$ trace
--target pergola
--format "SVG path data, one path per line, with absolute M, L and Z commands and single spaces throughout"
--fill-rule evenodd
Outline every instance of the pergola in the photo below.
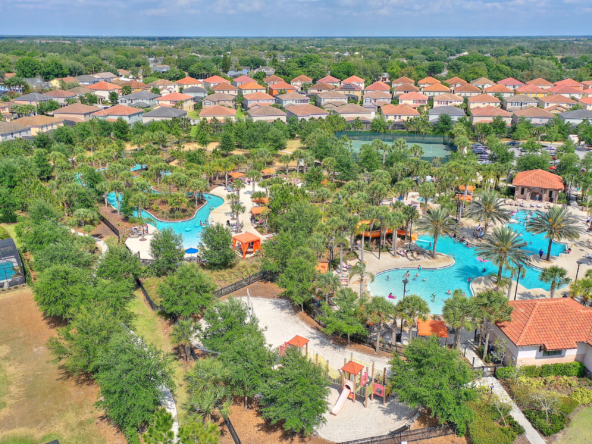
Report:
M 245 258 L 248 250 L 252 245 L 253 253 L 261 249 L 261 239 L 257 236 L 253 234 L 249 233 L 244 233 L 242 234 L 233 236 L 233 250 L 236 246 L 237 242 L 241 244 L 241 248 L 243 252 L 243 258 Z
M 305 347 L 305 353 L 307 356 L 308 352 L 308 346 L 309 340 L 298 335 L 297 335 L 289 341 L 286 344 L 300 348 Z

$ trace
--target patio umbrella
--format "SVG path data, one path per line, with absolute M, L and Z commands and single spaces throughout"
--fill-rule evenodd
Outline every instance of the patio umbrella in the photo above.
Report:
M 554 170 L 558 167 L 554 166 L 549 167 L 550 170 Z
M 186 253 L 191 255 L 194 254 L 198 253 L 200 251 L 196 248 L 189 248 L 185 250 Z

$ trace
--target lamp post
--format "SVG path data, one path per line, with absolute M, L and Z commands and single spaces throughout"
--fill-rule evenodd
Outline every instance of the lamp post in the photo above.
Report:
M 382 237 L 383 221 L 384 217 L 383 216 L 379 216 L 380 222 L 379 241 L 379 247 L 378 258 L 380 261 L 381 253 L 381 249 L 382 243 L 381 245 Z
M 331 243 L 331 245 L 329 245 L 330 257 L 329 261 L 330 265 L 330 267 L 333 260 L 333 251 L 334 247 Z
M 406 286 L 408 283 L 409 282 L 407 278 L 404 278 L 402 282 L 404 286 L 404 292 L 403 297 L 407 296 L 406 295 Z
M 518 265 L 519 272 L 518 273 L 516 285 L 515 291 L 514 300 L 516 300 L 518 287 L 520 277 L 522 268 L 522 265 Z
M 574 283 L 577 282 L 579 271 L 581 264 L 582 263 L 578 262 L 577 270 L 575 278 Z

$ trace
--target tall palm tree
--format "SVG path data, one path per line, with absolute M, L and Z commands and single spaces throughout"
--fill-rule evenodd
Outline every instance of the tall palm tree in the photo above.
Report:
M 260 171 L 259 173 L 259 171 L 255 169 L 251 169 L 246 173 L 246 177 L 252 181 L 253 190 L 252 188 L 253 194 L 255 191 L 256 182 L 260 180 L 262 176 Z
M 475 307 L 471 298 L 467 298 L 461 290 L 455 290 L 451 298 L 449 298 L 444 301 L 443 316 L 446 323 L 455 329 L 455 337 L 453 343 L 453 347 L 459 347 L 463 328 L 464 330 L 470 331 L 474 329 L 474 317 Z
M 405 313 L 405 317 L 411 321 L 410 333 L 409 337 L 411 340 L 411 329 L 416 323 L 418 319 L 425 321 L 430 313 L 430 309 L 428 303 L 420 296 L 412 294 L 408 296 L 404 296 L 400 301 L 399 309 L 404 313 Z
M 359 292 L 360 298 L 363 293 L 363 288 L 364 280 L 367 276 L 369 283 L 374 281 L 375 275 L 371 273 L 366 270 L 366 264 L 362 262 L 358 262 L 350 269 L 349 274 L 350 279 L 355 276 L 360 276 L 360 287 Z
M 478 222 L 484 222 L 484 235 L 487 234 L 488 224 L 490 221 L 496 223 L 504 223 L 509 221 L 510 217 L 510 213 L 502 208 L 503 201 L 495 190 L 480 192 L 479 195 L 479 199 L 472 201 L 465 215 Z
M 340 264 L 339 271 L 341 272 L 343 269 L 343 252 L 344 248 L 348 246 L 349 242 L 346 236 L 343 235 L 343 232 L 339 232 L 335 238 L 334 239 L 334 244 L 340 248 Z
M 579 238 L 580 231 L 577 225 L 577 220 L 574 216 L 570 214 L 568 208 L 558 207 L 552 207 L 548 212 L 536 211 L 535 216 L 529 220 L 526 227 L 528 231 L 538 234 L 545 233 L 545 239 L 549 239 L 548 250 L 547 249 L 546 261 L 550 260 L 551 249 L 553 241 L 572 240 Z
M 187 389 L 189 397 L 186 407 L 191 414 L 197 414 L 203 417 L 204 421 L 209 421 L 212 414 L 219 414 L 223 417 L 227 417 L 229 413 L 232 399 L 232 394 L 229 387 L 230 377 L 230 371 L 227 366 L 223 362 L 216 358 L 208 358 L 195 361 L 194 367 L 186 374 Z
M 483 360 L 485 360 L 488 352 L 489 338 L 492 325 L 497 322 L 511 321 L 511 315 L 513 307 L 509 305 L 508 300 L 502 292 L 491 289 L 479 293 L 473 297 L 473 303 L 475 307 L 475 318 L 482 323 L 482 330 L 487 330 L 485 341 Z
M 420 231 L 424 232 L 434 238 L 432 253 L 432 258 L 436 260 L 436 248 L 439 237 L 445 235 L 451 235 L 457 232 L 457 223 L 447 210 L 439 207 L 430 210 L 418 221 L 417 226 Z
M 194 337 L 199 330 L 197 325 L 193 319 L 188 318 L 186 319 L 182 319 L 175 325 L 171 334 L 171 340 L 173 344 L 178 345 L 184 348 L 185 357 L 187 363 L 191 354 L 191 342 Z
M 555 289 L 564 285 L 571 283 L 571 279 L 567 277 L 567 270 L 561 267 L 557 266 L 551 266 L 551 267 L 544 269 L 538 278 L 543 282 L 550 283 L 550 297 L 554 299 Z
M 410 245 L 412 242 L 412 234 L 413 222 L 419 219 L 420 215 L 416 208 L 412 206 L 406 206 L 402 208 L 402 212 L 405 218 L 405 224 L 406 228 L 409 232 L 409 239 Z
M 341 283 L 338 275 L 329 272 L 329 273 L 322 274 L 318 275 L 315 281 L 314 287 L 323 295 L 327 304 L 331 303 L 330 302 L 330 296 L 335 294 L 336 291 L 341 287 Z
M 511 261 L 517 265 L 525 265 L 528 260 L 528 256 L 525 250 L 521 249 L 528 245 L 518 233 L 507 226 L 495 227 L 492 233 L 484 237 L 484 243 L 476 248 L 475 254 L 489 260 L 498 267 L 497 281 L 501 283 L 503 267 Z
M 592 300 L 592 279 L 587 276 L 587 278 L 578 280 L 578 281 L 573 283 L 570 287 L 569 294 L 572 299 L 580 298 L 580 303 L 585 306 L 588 306 Z
M 505 265 L 506 270 L 510 271 L 510 275 L 507 281 L 508 291 L 507 296 L 509 301 L 511 297 L 513 279 L 516 275 L 516 277 L 524 278 L 527 270 L 526 267 L 519 267 L 515 264 L 510 261 L 509 263 Z M 501 287 L 502 285 L 497 284 Z M 504 280 L 502 278 L 502 283 Z
M 236 215 L 236 219 L 237 231 L 239 228 L 240 223 L 239 220 L 239 215 L 245 212 L 246 211 L 246 207 L 239 201 L 236 202 L 232 204 L 231 205 L 231 211 Z
M 376 347 L 375 351 L 378 352 L 379 350 L 381 331 L 383 327 L 389 324 L 394 313 L 394 305 L 389 302 L 385 299 L 381 297 L 374 297 L 370 303 L 366 304 L 364 311 L 368 323 L 372 324 L 376 333 Z
M 398 232 L 399 228 L 405 224 L 405 218 L 403 214 L 399 211 L 395 211 L 391 213 L 385 219 L 387 227 L 393 231 L 392 236 L 392 253 L 394 257 L 396 255 L 398 240 Z

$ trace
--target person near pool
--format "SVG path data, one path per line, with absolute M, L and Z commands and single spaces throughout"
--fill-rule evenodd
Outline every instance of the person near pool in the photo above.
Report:
M 436 298 L 436 294 L 434 292 L 432 295 L 432 302 L 434 302 Z
M 446 293 L 450 295 L 451 294 L 451 290 L 448 290 Z
M 541 260 L 544 253 L 543 249 L 540 249 L 539 252 L 539 256 Z
M 467 280 L 468 284 L 469 283 L 471 282 L 471 278 L 469 277 Z
M 421 265 L 418 266 L 418 271 L 421 271 L 422 269 Z

